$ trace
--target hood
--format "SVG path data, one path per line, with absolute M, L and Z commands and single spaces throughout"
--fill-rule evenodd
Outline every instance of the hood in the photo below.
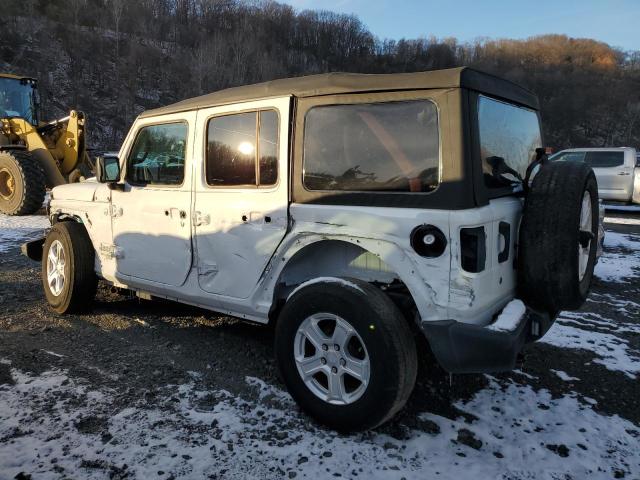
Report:
M 94 177 L 83 182 L 61 185 L 52 189 L 52 199 L 55 200 L 93 201 L 95 192 L 99 185 L 99 184 Z

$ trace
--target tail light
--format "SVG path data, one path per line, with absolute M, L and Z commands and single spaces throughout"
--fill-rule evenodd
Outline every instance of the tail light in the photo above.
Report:
M 464 270 L 471 273 L 477 273 L 485 270 L 486 252 L 486 237 L 484 227 L 476 227 L 472 228 L 463 228 L 460 232 L 461 258 L 461 265 Z

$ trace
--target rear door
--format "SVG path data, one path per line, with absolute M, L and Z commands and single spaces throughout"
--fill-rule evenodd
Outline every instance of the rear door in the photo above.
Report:
M 600 193 L 603 198 L 615 200 L 625 200 L 631 197 L 632 167 L 625 164 L 625 152 L 622 150 L 600 151 L 586 151 L 584 161 L 592 167 L 596 176 Z
M 267 264 L 286 233 L 288 224 L 288 128 L 291 97 L 199 110 L 197 120 L 197 144 L 199 150 L 195 182 L 195 209 L 193 217 L 199 287 L 207 293 L 240 299 L 248 297 L 255 288 Z

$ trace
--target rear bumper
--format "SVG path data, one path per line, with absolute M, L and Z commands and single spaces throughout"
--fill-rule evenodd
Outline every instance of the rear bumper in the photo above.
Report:
M 511 331 L 491 329 L 491 325 L 483 327 L 476 325 L 463 323 L 452 320 L 422 322 L 422 328 L 428 340 L 435 357 L 443 368 L 450 373 L 482 373 L 506 371 L 512 370 L 515 366 L 517 357 L 525 343 L 532 342 L 542 337 L 548 330 L 555 320 L 555 316 L 544 313 L 536 312 L 528 307 Z

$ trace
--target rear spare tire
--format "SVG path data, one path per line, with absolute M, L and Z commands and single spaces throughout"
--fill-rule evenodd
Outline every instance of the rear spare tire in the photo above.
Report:
M 44 174 L 38 162 L 30 153 L 25 151 L 16 150 L 14 151 L 0 151 L 0 212 L 9 215 L 28 215 L 36 212 L 42 206 L 45 195 L 45 181 Z
M 596 256 L 598 228 L 598 189 L 595 175 L 589 166 L 581 162 L 554 162 L 545 164 L 534 178 L 526 198 L 520 231 L 518 262 L 520 295 L 532 308 L 552 313 L 579 308 L 586 299 L 592 279 Z
M 49 304 L 54 311 L 61 314 L 86 312 L 90 309 L 96 293 L 97 285 L 97 278 L 94 270 L 95 252 L 93 246 L 85 228 L 82 224 L 71 221 L 56 223 L 48 234 L 43 247 L 42 268 L 42 280 L 46 298 Z

